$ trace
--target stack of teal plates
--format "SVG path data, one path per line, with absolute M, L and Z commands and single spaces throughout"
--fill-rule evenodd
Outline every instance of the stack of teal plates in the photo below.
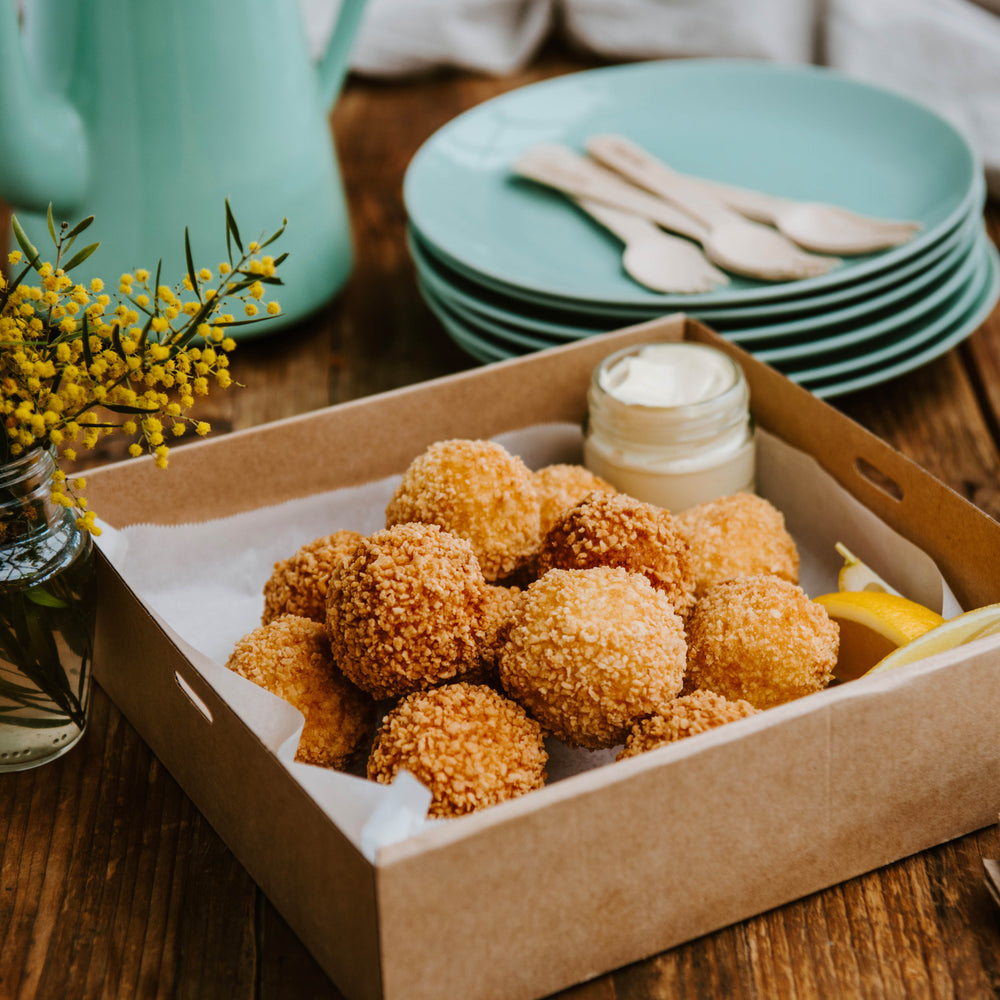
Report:
M 820 396 L 833 396 L 885 381 L 935 358 L 972 333 L 989 314 L 1000 295 L 1000 261 L 981 220 L 985 191 L 980 161 L 959 132 L 932 111 L 905 98 L 820 68 L 723 59 L 637 63 L 582 72 L 527 86 L 477 106 L 440 129 L 421 147 L 408 168 L 404 188 L 411 250 L 422 295 L 455 341 L 481 362 L 498 360 L 596 335 L 680 310 L 698 318 Z M 768 283 L 739 277 L 707 294 L 660 294 L 634 283 L 621 268 L 621 244 L 561 195 L 513 175 L 510 164 L 533 145 L 556 142 L 581 151 L 588 136 L 604 133 L 625 135 L 681 172 L 797 199 L 837 204 L 864 214 L 917 221 L 921 228 L 909 242 L 877 253 L 848 257 L 826 275 L 792 282 Z

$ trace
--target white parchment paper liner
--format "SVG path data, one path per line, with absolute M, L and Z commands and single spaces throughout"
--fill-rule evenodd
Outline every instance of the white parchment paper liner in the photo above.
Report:
M 384 526 L 384 509 L 399 480 L 398 476 L 207 522 L 177 526 L 142 524 L 116 531 L 106 525 L 98 543 L 109 560 L 209 683 L 312 796 L 349 839 L 373 862 L 380 847 L 413 836 L 434 821 L 425 818 L 431 794 L 409 775 L 402 775 L 389 787 L 356 776 L 293 761 L 304 719 L 293 707 L 224 668 L 235 641 L 259 625 L 263 604 L 262 588 L 276 563 L 307 542 L 341 528 L 369 534 Z M 893 531 L 830 478 L 812 458 L 763 432 L 758 432 L 758 492 L 782 510 L 801 556 L 800 584 L 811 597 L 836 589 L 841 560 L 833 546 L 842 541 L 899 591 L 949 617 L 962 611 L 935 564 L 926 554 Z M 496 438 L 534 469 L 555 462 L 581 462 L 581 430 L 575 425 L 550 423 Z M 550 738 L 549 782 L 557 782 L 583 770 L 613 762 L 618 749 L 592 752 L 570 748 Z

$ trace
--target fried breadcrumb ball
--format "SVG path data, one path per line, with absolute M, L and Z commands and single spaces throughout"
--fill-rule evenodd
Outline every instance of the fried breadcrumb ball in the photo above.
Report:
M 389 784 L 401 768 L 410 772 L 433 793 L 428 815 L 442 817 L 462 815 L 510 799 L 544 785 L 547 757 L 539 724 L 527 716 L 523 709 L 488 686 L 459 682 L 407 696 L 386 716 L 378 732 L 368 762 L 368 778 Z
M 674 515 L 690 545 L 690 563 L 695 581 L 696 593 L 699 597 L 711 586 L 726 579 L 759 574 L 773 574 L 793 583 L 798 583 L 799 555 L 794 541 L 786 529 L 783 514 L 764 498 L 751 493 L 741 492 L 700 504 Z
M 346 676 L 377 699 L 392 698 L 448 680 L 478 665 L 478 639 L 483 621 L 486 584 L 470 543 L 434 525 L 410 523 L 384 529 L 360 541 L 351 558 L 334 570 L 328 586 L 326 626 L 333 653 Z
M 634 719 L 664 710 L 682 688 L 686 649 L 683 624 L 666 595 L 652 587 L 644 576 L 619 568 L 599 567 L 581 570 L 551 570 L 529 587 L 515 608 L 512 625 L 500 658 L 500 679 L 505 690 L 548 730 L 569 744 L 593 749 L 612 747 L 622 742 Z
M 624 747 L 617 756 L 618 761 L 632 757 L 656 748 L 759 712 L 746 700 L 730 701 L 715 692 L 698 690 L 673 700 L 665 713 L 640 720 L 632 727 Z
M 581 569 L 599 566 L 618 567 L 645 575 L 654 587 L 669 598 L 676 612 L 683 618 L 689 614 L 694 602 L 694 584 L 689 567 L 689 554 L 687 540 L 668 511 L 621 493 L 605 494 L 591 494 L 560 516 L 544 538 L 537 557 L 537 572 L 540 577 L 550 568 Z
M 582 465 L 566 464 L 553 464 L 534 471 L 533 482 L 540 503 L 541 525 L 541 536 L 545 536 L 556 520 L 564 511 L 578 503 L 591 493 L 616 493 L 615 488 Z
M 275 563 L 272 574 L 263 589 L 264 603 L 262 623 L 266 624 L 283 614 L 293 614 L 322 623 L 325 619 L 327 585 L 330 574 L 337 565 L 351 555 L 362 535 L 356 531 L 341 530 L 314 540 L 299 548 L 291 557 Z
M 307 763 L 336 768 L 344 767 L 370 735 L 374 724 L 375 706 L 372 699 L 343 676 L 333 659 L 323 625 L 299 616 L 285 615 L 252 631 L 237 642 L 226 664 L 229 669 L 288 702 L 303 714 L 305 722 L 295 759 Z
M 704 687 L 732 700 L 744 699 L 761 710 L 823 689 L 829 682 L 838 657 L 839 629 L 822 606 L 810 600 L 799 587 L 772 575 L 757 575 L 726 581 L 714 586 L 699 600 L 687 624 L 689 648 L 685 691 Z
M 413 521 L 436 524 L 470 542 L 487 580 L 494 581 L 509 576 L 534 553 L 540 541 L 539 506 L 530 471 L 520 458 L 512 455 L 500 445 L 490 441 L 455 439 L 434 443 L 410 464 L 386 509 L 386 526 Z
M 479 644 L 480 665 L 470 673 L 463 674 L 463 679 L 499 686 L 498 670 L 499 658 L 507 639 L 512 622 L 514 610 L 522 592 L 518 587 L 505 587 L 487 584 L 483 618 L 481 626 Z

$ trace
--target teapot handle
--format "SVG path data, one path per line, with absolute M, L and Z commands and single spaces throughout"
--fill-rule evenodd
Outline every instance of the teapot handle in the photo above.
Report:
M 319 80 L 321 101 L 328 112 L 332 109 L 349 68 L 349 56 L 360 23 L 366 0 L 342 0 L 335 25 L 324 53 L 317 65 Z

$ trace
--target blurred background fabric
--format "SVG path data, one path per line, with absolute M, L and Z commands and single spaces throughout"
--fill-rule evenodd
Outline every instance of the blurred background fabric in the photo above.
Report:
M 568 45 L 613 60 L 632 60 L 668 57 L 727 57 L 828 65 L 852 77 L 899 92 L 932 107 L 962 130 L 982 158 L 990 193 L 1000 198 L 1000 0 L 369 0 L 352 56 L 352 71 L 369 77 L 402 78 L 448 67 L 500 75 L 525 68 L 549 37 L 561 37 Z M 301 0 L 314 52 L 319 50 L 342 0 Z

